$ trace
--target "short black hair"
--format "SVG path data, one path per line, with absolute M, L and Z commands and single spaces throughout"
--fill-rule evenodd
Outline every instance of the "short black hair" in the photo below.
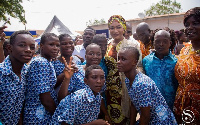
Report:
M 95 45 L 99 47 L 101 52 L 101 48 L 98 44 L 94 43 L 89 44 L 86 48 L 86 54 L 88 52 L 91 46 Z
M 92 42 L 92 43 L 96 43 L 97 44 L 102 41 L 105 40 L 107 41 L 107 39 L 105 35 L 103 34 L 97 34 L 93 37 Z
M 59 41 L 63 41 L 65 37 L 68 37 L 73 38 L 68 34 L 61 34 L 57 37 L 59 37 Z
M 32 35 L 29 31 L 25 30 L 21 30 L 14 32 L 11 36 L 9 42 L 10 40 L 10 45 L 13 45 L 15 43 L 15 39 L 17 35 L 22 34 L 27 34 L 32 36 Z
M 139 50 L 135 47 L 124 47 L 120 50 L 126 50 L 124 51 L 128 50 L 128 52 L 131 52 L 134 56 L 135 54 L 136 60 L 139 60 L 140 56 L 140 54 Z
M 90 76 L 89 75 L 93 69 L 101 69 L 103 72 L 103 68 L 102 70 L 101 66 L 94 64 L 96 65 L 92 65 L 86 68 L 85 73 L 85 77 L 86 79 Z
M 92 30 L 94 33 L 95 34 L 96 34 L 96 30 L 91 27 L 87 27 L 84 31 L 84 32 L 88 30 Z
M 43 44 L 48 40 L 54 40 L 54 39 L 59 37 L 55 34 L 53 33 L 52 33 L 47 33 L 43 34 L 41 38 L 40 45 Z

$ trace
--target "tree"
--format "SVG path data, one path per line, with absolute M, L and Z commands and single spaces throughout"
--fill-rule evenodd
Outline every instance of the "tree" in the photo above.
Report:
M 87 22 L 86 23 L 87 26 L 97 25 L 106 23 L 104 19 L 102 18 L 103 19 L 97 20 L 98 19 L 90 20 Z
M 181 9 L 181 4 L 176 2 L 176 0 L 175 1 L 167 0 L 163 0 L 159 1 L 157 4 L 153 4 L 148 10 L 145 10 L 145 15 L 150 16 L 159 15 L 170 14 L 175 13 L 179 13 Z
M 0 0 L 0 21 L 2 20 L 6 21 L 8 17 L 9 16 L 10 16 L 14 18 L 18 18 L 20 21 L 21 22 L 25 24 L 26 23 L 25 14 L 25 9 L 24 11 L 22 4 L 21 6 L 22 0 Z

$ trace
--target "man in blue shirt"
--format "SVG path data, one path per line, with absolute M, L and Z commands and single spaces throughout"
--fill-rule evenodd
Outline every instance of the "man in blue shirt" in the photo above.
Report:
M 156 32 L 154 38 L 154 45 L 155 51 L 150 54 L 144 58 L 142 62 L 144 70 L 147 76 L 149 76 L 156 84 L 163 97 L 164 97 L 167 103 L 171 110 L 173 109 L 173 106 L 178 83 L 175 77 L 174 70 L 175 64 L 176 66 L 177 59 L 171 52 L 169 49 L 171 44 L 170 36 L 169 32 L 168 32 L 164 30 L 159 30 L 161 31 Z

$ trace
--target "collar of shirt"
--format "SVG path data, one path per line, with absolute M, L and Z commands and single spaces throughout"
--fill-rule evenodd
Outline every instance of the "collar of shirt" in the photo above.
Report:
M 2 63 L 3 66 L 1 70 L 2 70 L 2 74 L 7 75 L 9 75 L 13 73 L 13 71 L 10 58 L 9 55 L 8 55 Z M 24 76 L 27 72 L 27 64 L 24 64 L 24 65 L 21 70 L 21 76 Z
M 3 67 L 2 68 L 2 74 L 7 75 L 11 74 L 13 72 L 11 62 L 9 56 L 9 54 L 2 63 Z
M 128 91 L 132 86 L 134 84 L 130 85 L 130 82 L 128 78 L 126 76 L 125 79 L 125 83 Z M 138 78 L 141 74 L 141 72 L 138 72 L 138 74 L 136 74 L 135 79 L 134 78 L 133 83 L 138 79 L 137 76 Z
M 170 58 L 170 59 L 174 59 L 174 57 L 171 52 L 170 50 L 169 53 L 166 57 L 165 55 L 163 59 L 160 59 L 163 60 Z M 160 60 L 156 55 L 155 56 L 155 52 L 152 52 L 151 55 L 155 58 Z
M 96 101 L 101 100 L 101 96 L 99 92 L 96 96 L 96 98 L 89 86 L 88 86 L 84 89 L 86 89 L 86 96 L 88 101 L 91 102 L 95 101 L 98 100 Z

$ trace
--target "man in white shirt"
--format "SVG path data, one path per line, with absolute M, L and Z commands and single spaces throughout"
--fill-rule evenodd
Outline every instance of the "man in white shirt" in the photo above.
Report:
M 73 55 L 75 55 L 80 58 L 82 62 L 85 60 L 85 50 L 86 52 L 85 48 L 90 44 L 91 44 L 91 42 L 93 38 L 93 37 L 96 33 L 96 31 L 92 28 L 89 27 L 84 30 L 84 34 L 82 35 L 83 37 L 83 43 L 84 44 L 75 46 L 74 51 L 72 54 Z
M 128 40 L 134 43 L 139 46 L 140 46 L 140 43 L 132 37 L 131 38 L 132 34 L 132 27 L 130 23 L 126 22 L 126 30 L 124 34 L 124 37 Z

